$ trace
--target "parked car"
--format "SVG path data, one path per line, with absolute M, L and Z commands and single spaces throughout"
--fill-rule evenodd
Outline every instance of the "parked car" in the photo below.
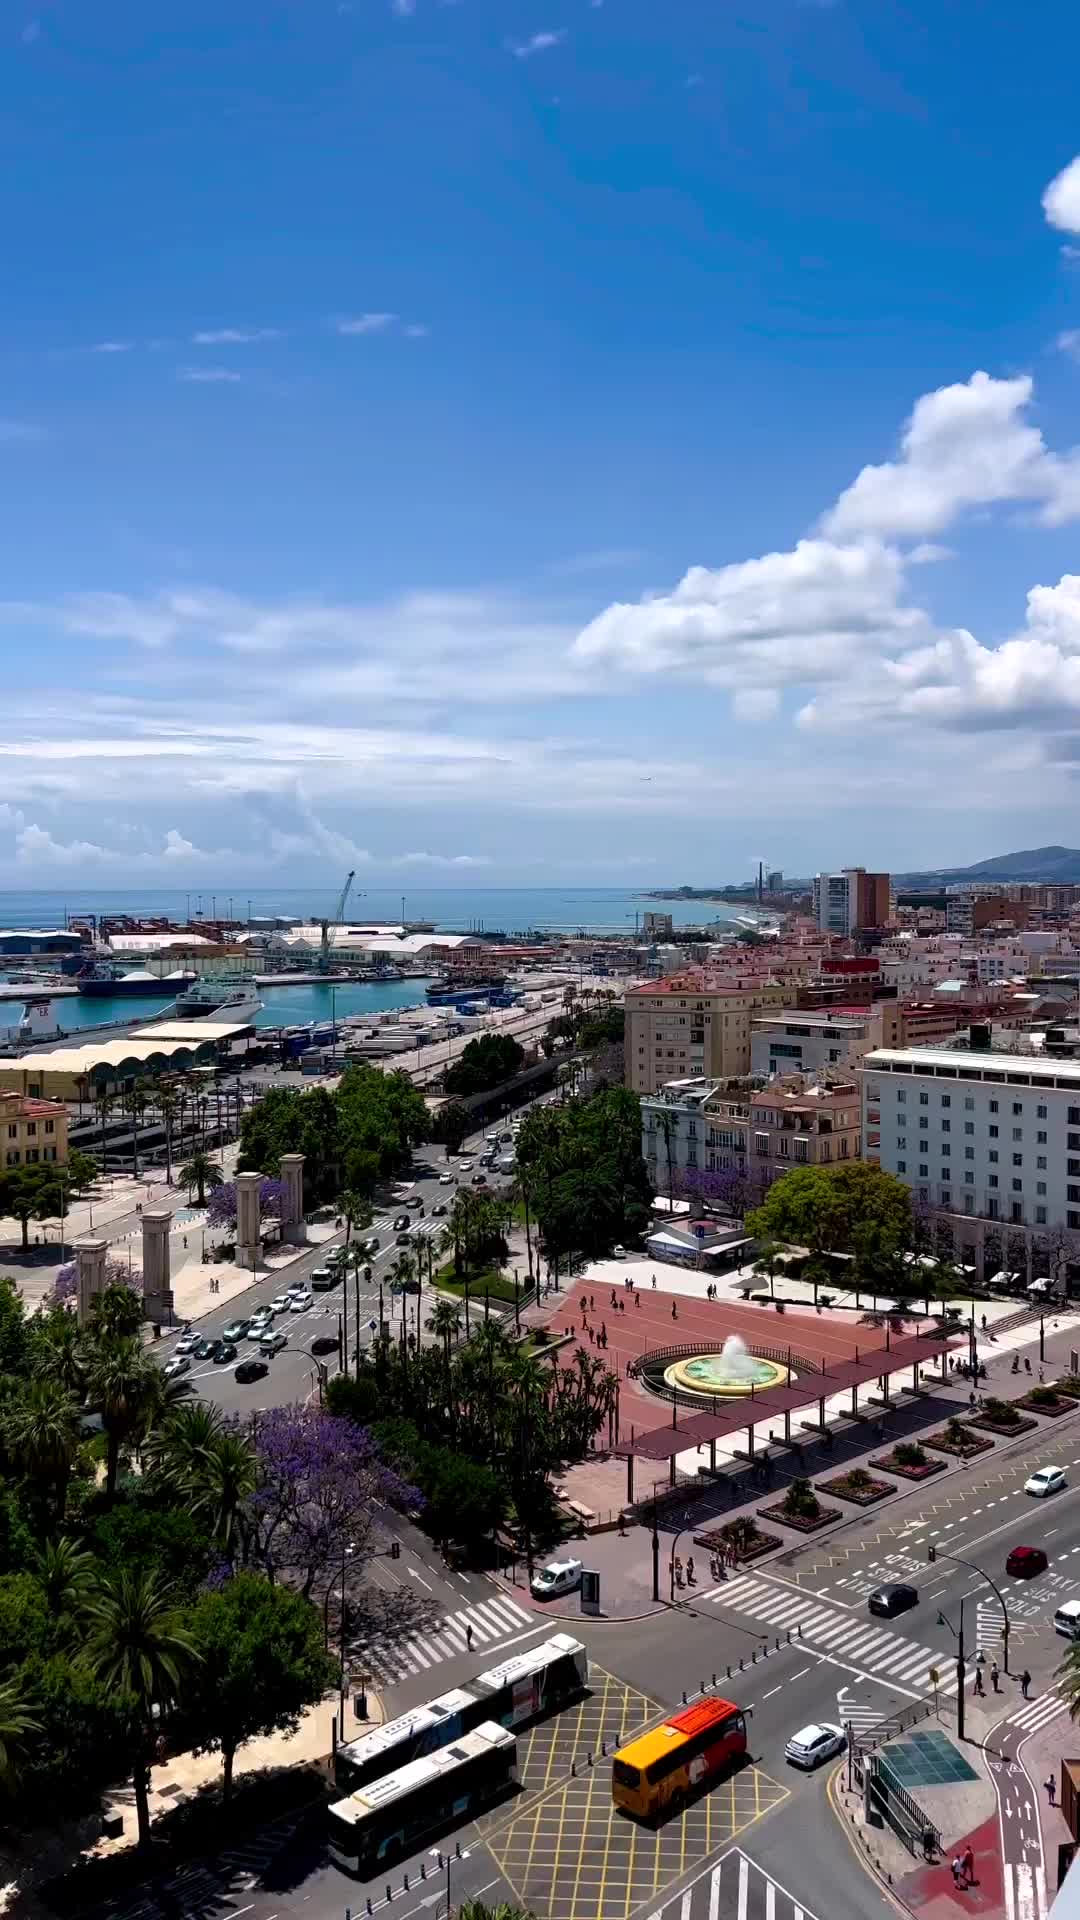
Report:
M 1029 1546 L 1020 1546 L 1013 1549 L 1008 1555 L 1005 1565 L 1007 1575 L 1020 1579 L 1029 1579 L 1035 1577 L 1045 1571 L 1048 1565 L 1048 1557 L 1044 1550 Z
M 259 1343 L 261 1349 L 268 1352 L 273 1353 L 278 1351 L 288 1344 L 288 1336 L 285 1331 L 278 1329 L 269 1329 L 261 1337 Z
M 799 1730 L 788 1742 L 785 1749 L 785 1755 L 789 1763 L 807 1770 L 813 1769 L 846 1748 L 846 1736 L 840 1727 L 832 1723 L 812 1723 Z
M 234 1379 L 241 1384 L 249 1384 L 265 1377 L 269 1372 L 269 1365 L 265 1360 L 257 1359 L 245 1359 L 234 1370 Z
M 163 1369 L 163 1377 L 167 1380 L 171 1380 L 189 1372 L 191 1363 L 187 1355 L 175 1354 L 166 1364 Z
M 482 1172 L 478 1172 L 472 1176 L 472 1184 L 475 1186 L 484 1186 L 488 1185 L 486 1173 Z
M 251 1322 L 246 1319 L 236 1319 L 227 1323 L 222 1332 L 221 1338 L 228 1342 L 235 1342 L 247 1336 Z
M 339 1347 L 338 1336 L 331 1334 L 322 1334 L 312 1338 L 310 1350 L 315 1355 L 319 1355 L 337 1352 Z
M 1024 1492 L 1035 1497 L 1042 1497 L 1065 1490 L 1068 1484 L 1064 1471 L 1057 1467 L 1046 1466 L 1038 1469 L 1029 1476 L 1024 1484 Z
M 296 1314 L 310 1310 L 313 1304 L 313 1295 L 305 1289 L 297 1289 L 291 1296 L 289 1312 Z

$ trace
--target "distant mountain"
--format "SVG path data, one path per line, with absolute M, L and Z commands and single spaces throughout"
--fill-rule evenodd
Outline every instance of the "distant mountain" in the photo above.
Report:
M 895 875 L 893 884 L 908 888 L 932 888 L 936 886 L 969 883 L 983 879 L 993 881 L 1080 883 L 1080 850 L 1054 845 L 993 857 L 964 868 L 939 869 Z

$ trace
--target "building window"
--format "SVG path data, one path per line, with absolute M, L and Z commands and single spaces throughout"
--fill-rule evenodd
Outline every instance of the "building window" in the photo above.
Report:
M 1080 1107 L 1069 1106 L 1067 1114 L 1067 1124 L 1070 1126 L 1076 1126 L 1080 1127 Z
M 999 1127 L 995 1124 L 990 1124 L 988 1128 L 988 1134 L 990 1138 L 995 1138 L 999 1137 Z
M 964 1180 L 965 1184 L 974 1184 L 975 1177 L 973 1169 L 966 1169 L 964 1175 Z
M 946 1119 L 941 1122 L 941 1129 L 943 1133 L 948 1133 L 951 1129 L 951 1125 L 950 1120 Z
M 44 1130 L 47 1135 L 55 1132 L 55 1123 L 49 1120 L 44 1123 Z
M 20 1155 L 17 1149 L 13 1150 L 9 1149 L 6 1154 L 6 1164 L 9 1166 L 15 1166 L 19 1164 L 20 1159 Z
M 947 1094 L 942 1094 L 940 1100 L 941 1108 L 949 1108 L 951 1105 L 951 1095 Z
M 1036 1161 L 1037 1169 L 1045 1170 L 1047 1166 L 1047 1156 L 1043 1155 L 1038 1155 Z
M 1014 1223 L 1020 1224 L 1023 1220 L 1023 1208 L 1021 1203 L 1013 1202 L 1011 1206 L 1011 1218 Z
M 1012 1138 L 1014 1142 L 1021 1141 L 1023 1137 L 1023 1129 L 1015 1126 L 1012 1130 Z
M 999 1109 L 999 1102 L 995 1099 L 991 1099 L 989 1102 L 989 1111 L 993 1113 L 997 1113 Z
M 906 1136 L 898 1136 L 897 1138 L 896 1145 L 898 1150 L 906 1150 L 907 1144 L 907 1140 Z
M 997 1149 L 990 1149 L 988 1153 L 988 1159 L 990 1163 L 995 1164 L 998 1162 L 999 1156 Z
M 987 1216 L 991 1219 L 996 1219 L 999 1217 L 998 1204 L 997 1198 L 992 1196 L 987 1199 L 986 1210 Z
M 964 1130 L 966 1135 L 973 1135 L 975 1131 L 975 1127 L 974 1122 L 969 1121 L 964 1123 Z
M 1047 1191 L 1047 1183 L 1039 1181 L 1036 1185 L 1036 1193 L 1039 1195 L 1045 1195 Z
M 906 1174 L 907 1169 L 906 1160 L 898 1159 L 896 1163 L 897 1174 Z
M 1012 1113 L 1014 1117 L 1022 1116 L 1023 1112 L 1022 1103 L 1014 1102 L 1012 1106 Z
M 1074 1231 L 1080 1229 L 1080 1211 L 1067 1211 L 1067 1225 L 1069 1229 Z
M 941 1153 L 943 1157 L 949 1157 L 951 1153 L 951 1147 L 950 1143 L 946 1142 L 941 1145 Z
M 975 1156 L 975 1147 L 967 1146 L 964 1151 L 966 1160 L 974 1160 Z
M 966 1111 L 974 1111 L 975 1105 L 975 1101 L 973 1096 L 965 1096 L 964 1105 Z
M 1048 1137 L 1047 1133 L 1044 1129 L 1043 1131 L 1038 1131 L 1036 1137 L 1037 1144 L 1042 1145 L 1047 1144 Z
M 37 1131 L 36 1122 L 30 1121 L 26 1123 L 26 1130 L 28 1137 L 35 1137 Z
M 1023 1163 L 1023 1155 L 1020 1153 L 1014 1153 L 1012 1156 L 1012 1165 L 1015 1167 L 1022 1167 Z
M 996 1189 L 999 1183 L 997 1174 L 988 1175 L 988 1186 L 992 1189 Z
M 897 1100 L 900 1105 L 906 1103 L 906 1089 L 901 1088 L 897 1090 Z M 1080 1109 L 1076 1109 L 1076 1124 L 1080 1125 Z
M 18 1134 L 17 1126 L 9 1123 L 7 1131 L 9 1139 L 16 1139 Z
M 929 1170 L 927 1164 L 920 1164 L 919 1169 L 919 1179 L 925 1179 L 929 1177 Z
M 925 1131 L 928 1129 L 929 1122 L 927 1116 L 920 1116 L 919 1123 L 920 1130 Z
M 951 1206 L 951 1194 L 950 1190 L 942 1187 L 940 1203 L 943 1207 L 947 1207 Z
M 1023 1192 L 1023 1186 L 1022 1179 L 1013 1178 L 1011 1184 L 1011 1190 L 1014 1192 Z
M 1047 1221 L 1047 1210 L 1045 1206 L 1037 1206 L 1035 1210 L 1035 1219 L 1037 1225 L 1045 1225 Z
M 29 1148 L 26 1154 L 26 1160 L 28 1164 L 37 1162 L 39 1158 L 39 1154 L 37 1148 Z
M 928 1105 L 929 1101 L 929 1094 L 925 1091 L 920 1091 L 919 1100 L 920 1105 Z
M 1036 1109 L 1036 1117 L 1040 1120 L 1045 1120 L 1048 1116 L 1048 1109 L 1046 1105 L 1039 1105 Z

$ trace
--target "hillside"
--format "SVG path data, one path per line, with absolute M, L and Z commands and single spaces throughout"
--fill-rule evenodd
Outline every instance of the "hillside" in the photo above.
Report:
M 992 857 L 967 867 L 912 872 L 894 876 L 895 883 L 911 888 L 971 882 L 979 880 L 1080 883 L 1080 850 L 1054 845 Z

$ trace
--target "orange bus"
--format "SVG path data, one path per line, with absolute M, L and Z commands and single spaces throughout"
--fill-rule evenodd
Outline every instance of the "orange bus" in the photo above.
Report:
M 648 1731 L 615 1753 L 612 1765 L 612 1794 L 615 1804 L 626 1812 L 647 1819 L 660 1818 L 683 1805 L 694 1790 L 710 1782 L 746 1756 L 747 1744 L 746 1710 L 723 1698 L 706 1695 L 701 1701 L 669 1717 L 661 1726 Z

